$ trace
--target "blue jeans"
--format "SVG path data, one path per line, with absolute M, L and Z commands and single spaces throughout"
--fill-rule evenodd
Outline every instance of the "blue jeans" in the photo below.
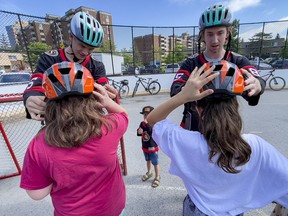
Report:
M 147 152 L 143 152 L 145 157 L 146 162 L 147 161 L 151 161 L 154 166 L 158 165 L 158 152 L 153 152 L 149 153 Z
M 190 195 L 187 195 L 184 200 L 183 203 L 183 216 L 209 216 L 205 214 L 198 209 L 192 201 L 189 196 Z M 242 214 L 236 215 L 237 216 L 244 216 L 243 212 Z

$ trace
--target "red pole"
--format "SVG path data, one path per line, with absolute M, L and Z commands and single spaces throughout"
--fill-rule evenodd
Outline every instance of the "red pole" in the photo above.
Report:
M 13 173 L 13 174 L 0 177 L 0 179 L 2 179 L 15 176 L 21 175 L 21 170 L 20 166 L 12 149 L 11 145 L 7 136 L 2 125 L 2 122 L 0 122 L 0 129 L 3 137 L 7 145 L 9 151 L 15 164 L 18 171 L 18 173 Z

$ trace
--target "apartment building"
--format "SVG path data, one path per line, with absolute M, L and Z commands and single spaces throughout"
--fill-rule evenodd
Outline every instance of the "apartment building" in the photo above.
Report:
M 10 45 L 12 48 L 16 46 L 16 44 L 20 44 L 20 43 L 17 36 L 18 33 L 21 32 L 21 27 L 24 28 L 29 24 L 29 23 L 25 21 L 19 22 L 18 21 L 13 24 L 15 25 L 10 25 L 5 27 L 6 29 L 6 30 L 8 37 Z
M 175 47 L 181 47 L 181 52 L 185 52 L 188 56 L 192 54 L 196 46 L 196 42 L 195 42 L 194 38 L 187 33 L 183 33 L 181 36 L 173 35 L 168 36 L 162 35 L 151 34 L 142 36 L 134 37 L 133 41 L 136 52 L 140 57 L 144 65 L 148 65 L 152 62 L 164 60 L 163 59 L 170 53 L 178 49 Z
M 112 25 L 112 15 L 106 12 L 101 11 L 97 11 L 93 9 L 81 6 L 75 9 L 71 9 L 65 12 L 65 16 L 46 15 L 45 19 L 41 20 L 34 20 L 27 22 L 22 22 L 22 27 L 23 31 L 21 31 L 21 27 L 18 21 L 14 25 L 6 26 L 6 30 L 9 36 L 11 48 L 17 44 L 24 48 L 32 42 L 42 42 L 47 44 L 54 48 L 59 48 L 60 44 L 67 45 L 70 43 L 69 37 L 70 33 L 70 22 L 74 14 L 80 11 L 83 11 L 88 13 L 94 17 L 103 25 L 104 35 L 104 40 L 111 40 L 114 44 L 114 37 L 113 28 L 107 26 Z

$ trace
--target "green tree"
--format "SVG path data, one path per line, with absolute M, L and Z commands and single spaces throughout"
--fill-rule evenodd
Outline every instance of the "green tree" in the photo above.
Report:
M 238 35 L 239 27 L 239 23 L 240 21 L 236 19 L 232 22 L 232 32 L 230 46 L 230 50 L 236 52 L 238 52 L 238 48 L 239 40 Z
M 288 41 L 286 40 L 285 44 L 287 45 L 285 46 L 282 48 L 281 48 L 279 53 L 280 57 L 284 59 L 288 58 L 288 49 L 287 44 L 288 46 Z
M 177 44 L 174 50 L 174 52 L 169 52 L 167 56 L 165 57 L 163 61 L 167 64 L 172 63 L 176 63 L 184 61 L 186 57 L 186 55 L 183 51 L 183 45 L 181 44 Z
M 15 45 L 12 49 L 13 52 L 24 52 L 23 48 L 18 44 L 15 44 Z
M 116 48 L 116 46 L 112 41 L 110 45 L 110 41 L 108 40 L 106 40 L 99 49 L 100 52 L 107 53 L 115 52 Z
M 4 50 L 7 50 L 8 48 L 8 43 L 4 33 L 2 33 L 0 41 L 0 48 Z
M 52 49 L 52 47 L 44 43 L 38 42 L 32 42 L 28 47 L 28 53 L 31 62 L 28 62 L 32 64 L 31 67 L 34 68 L 35 68 L 39 57 L 40 57 L 41 54 L 47 51 Z M 24 60 L 27 62 L 29 61 L 28 56 L 27 59 Z
M 273 35 L 272 37 L 272 33 L 258 32 L 260 33 L 257 33 L 252 36 L 252 38 L 248 39 L 252 42 L 259 41 L 263 39 L 263 40 L 267 40 L 272 39 Z
M 133 59 L 132 50 L 128 50 L 125 48 L 121 50 L 121 56 L 123 56 L 124 60 L 124 65 L 127 65 L 125 66 L 129 65 L 133 63 Z

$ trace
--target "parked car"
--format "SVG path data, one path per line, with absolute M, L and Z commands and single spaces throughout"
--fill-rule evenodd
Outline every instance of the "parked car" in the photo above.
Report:
M 260 61 L 258 65 L 257 61 L 253 61 L 253 60 L 249 62 L 259 70 L 272 70 L 273 68 L 270 64 Z
M 9 72 L 5 73 L 2 73 L 0 76 L 0 94 L 8 94 L 23 93 L 27 86 L 30 81 L 30 77 L 31 77 L 30 73 L 26 72 Z
M 285 60 L 277 60 L 272 63 L 272 66 L 275 68 L 282 68 L 280 69 L 288 68 L 288 59 L 283 59 Z
M 175 73 L 180 69 L 180 65 L 177 63 L 173 63 L 175 64 L 167 64 L 165 69 L 165 73 Z
M 161 71 L 160 67 L 159 67 L 155 65 L 150 65 L 146 66 L 144 67 L 146 68 L 140 69 L 140 74 L 146 74 L 144 73 L 149 74 L 153 74 L 160 73 Z

